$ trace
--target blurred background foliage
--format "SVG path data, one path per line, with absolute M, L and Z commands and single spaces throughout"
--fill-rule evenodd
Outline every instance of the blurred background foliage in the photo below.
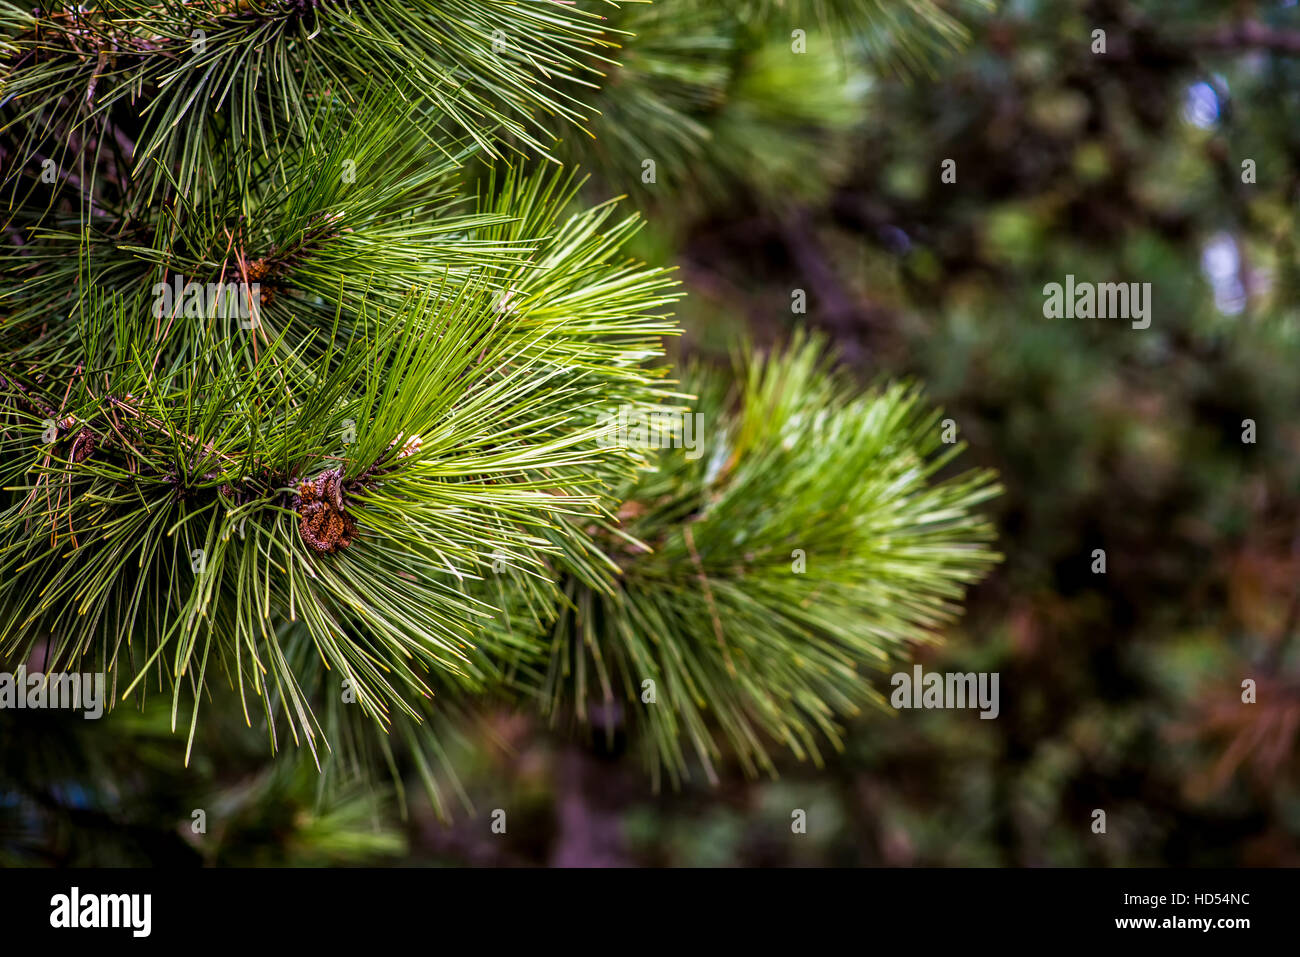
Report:
M 888 36 L 857 45 L 843 21 L 778 4 L 761 17 L 740 16 L 741 4 L 669 4 L 626 14 L 646 42 L 627 41 L 624 63 L 658 64 L 646 75 L 601 91 L 591 141 L 571 138 L 568 156 L 592 170 L 591 195 L 623 194 L 647 216 L 637 254 L 678 264 L 686 289 L 680 357 L 723 364 L 742 339 L 772 346 L 806 325 L 833 338 L 847 371 L 865 383 L 901 377 L 920 381 L 970 445 L 957 467 L 994 467 L 1008 491 L 991 505 L 1005 558 L 942 644 L 917 649 L 926 670 L 1000 672 L 1001 715 L 987 722 L 972 710 L 866 714 L 823 767 L 785 763 L 778 780 L 749 780 L 734 766 L 657 795 L 617 735 L 569 742 L 535 718 L 502 711 L 466 734 L 449 759 L 465 793 L 446 824 L 416 786 L 398 796 L 286 762 L 268 763 L 262 742 L 210 721 L 202 760 L 186 770 L 166 713 L 120 711 L 99 724 L 37 713 L 0 718 L 5 782 L 0 782 L 0 863 L 870 865 L 1300 865 L 1300 641 L 1300 319 L 1295 241 L 1300 183 L 1300 13 L 1293 4 L 1212 0 L 1013 0 L 992 5 L 941 4 L 970 34 L 958 52 L 912 59 L 878 55 Z M 1042 317 L 1043 286 L 1069 274 L 1081 280 L 1152 283 L 1153 323 Z M 808 52 L 790 54 L 790 22 L 808 13 Z M 191 809 L 208 809 L 207 834 L 193 834 Z M 807 811 L 808 834 L 791 834 L 793 809 Z M 1241 704 L 1241 682 L 1257 682 L 1258 704 Z M 791 312 L 792 290 L 807 291 L 807 314 Z M 495 808 L 508 810 L 507 833 L 490 830 Z M 1107 834 L 1090 831 L 1095 808 L 1107 811 Z M 1107 573 L 1093 574 L 1093 549 L 1106 550 Z M 1106 54 L 1092 53 L 1094 29 L 1106 30 Z M 643 182 L 643 160 L 656 159 L 657 182 Z M 956 183 L 939 178 L 947 159 L 956 161 Z M 1256 182 L 1243 183 L 1242 161 L 1254 160 Z M 1255 421 L 1256 442 L 1242 442 L 1245 419 Z

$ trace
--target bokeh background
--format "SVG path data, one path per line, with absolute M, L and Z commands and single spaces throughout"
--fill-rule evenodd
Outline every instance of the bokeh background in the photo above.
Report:
M 195 763 L 183 768 L 184 735 L 170 733 L 166 703 L 92 723 L 49 714 L 0 715 L 0 864 L 801 865 L 1300 865 L 1300 639 L 1300 275 L 1295 247 L 1300 180 L 1300 12 L 1292 2 L 1020 0 L 948 6 L 968 34 L 958 48 L 895 56 L 860 57 L 854 48 L 827 52 L 836 30 L 810 31 L 810 51 L 792 60 L 787 23 L 748 24 L 727 52 L 727 68 L 694 76 L 679 105 L 707 129 L 708 149 L 685 152 L 636 122 L 635 103 L 611 84 L 595 142 L 575 147 L 593 198 L 622 193 L 647 218 L 637 255 L 678 264 L 686 293 L 676 354 L 724 363 L 739 343 L 777 344 L 802 325 L 824 331 L 862 383 L 901 376 L 921 381 L 969 445 L 959 465 L 997 468 L 1007 491 L 991 505 L 1005 558 L 940 644 L 916 650 L 926 670 L 1000 672 L 1001 716 L 985 722 L 973 710 L 865 714 L 824 767 L 786 763 L 778 780 L 747 780 L 738 768 L 658 794 L 619 742 L 566 740 L 529 716 L 501 710 L 448 736 L 446 758 L 460 790 L 441 816 L 420 788 L 420 768 L 405 768 L 401 785 L 354 784 L 324 798 L 311 764 L 267 761 L 265 742 L 210 716 Z M 1088 281 L 1151 282 L 1154 306 L 1148 330 L 1118 320 L 1044 319 L 1042 286 L 1071 274 Z M 689 63 L 688 22 L 642 13 L 647 42 L 629 45 L 628 71 Z M 642 182 L 642 158 L 659 153 L 658 182 Z M 192 834 L 191 808 L 208 809 L 208 834 Z M 509 808 L 508 833 L 490 832 L 492 809 Z M 791 834 L 793 808 L 807 810 L 808 834 Z M 1258 703 L 1241 704 L 1241 682 L 1257 682 Z M 807 313 L 791 313 L 793 289 L 807 292 Z M 1093 549 L 1106 550 L 1107 573 L 1093 574 Z M 1107 834 L 1091 831 L 1096 808 L 1107 811 Z M 1106 30 L 1106 54 L 1093 53 L 1093 30 Z M 956 161 L 956 183 L 940 181 L 946 159 Z M 1243 182 L 1243 160 L 1254 160 L 1255 183 Z M 1242 442 L 1245 419 L 1255 422 L 1255 443 Z

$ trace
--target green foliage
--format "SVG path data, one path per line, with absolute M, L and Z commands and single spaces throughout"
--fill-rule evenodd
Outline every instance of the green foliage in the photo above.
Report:
M 110 135 L 124 116 L 139 114 L 139 127 L 131 157 L 135 174 L 128 193 L 138 210 L 164 199 L 168 179 L 182 195 L 220 168 L 229 153 L 273 163 L 283 137 L 296 135 L 321 106 L 369 89 L 396 90 L 490 150 L 497 132 L 506 132 L 539 150 L 545 146 L 531 117 L 540 112 L 578 119 L 573 86 L 589 83 L 593 71 L 584 59 L 601 45 L 599 14 L 570 4 L 537 4 L 490 0 L 372 0 L 363 5 L 281 0 L 204 0 L 200 2 L 111 0 L 90 7 L 37 13 L 12 2 L 0 5 L 0 29 L 8 72 L 3 98 L 18 103 L 11 124 L 20 123 L 19 156 L 48 153 L 63 167 L 78 157 L 73 147 L 81 137 L 96 143 L 99 156 L 124 161 L 119 138 Z
M 675 781 L 687 772 L 687 746 L 712 778 L 723 738 L 748 771 L 775 771 L 768 745 L 774 741 L 820 764 L 819 736 L 840 747 L 836 719 L 882 701 L 862 671 L 881 670 L 952 617 L 966 585 L 981 578 L 997 556 L 985 546 L 993 531 L 973 510 L 998 491 L 987 471 L 935 480 L 961 447 L 942 444 L 937 413 L 925 411 L 917 392 L 899 384 L 860 396 L 819 357 L 825 345 L 813 341 L 753 362 L 741 375 L 740 395 L 729 396 L 725 378 L 696 369 L 687 379 L 698 400 L 699 458 L 668 450 L 623 494 L 619 528 L 609 530 L 620 573 L 612 592 L 571 581 L 566 588 L 567 608 L 551 631 L 551 661 L 543 689 L 548 711 L 587 720 L 616 711 L 645 732 L 655 776 L 664 768 Z
M 147 669 L 172 690 L 174 715 L 191 692 L 191 737 L 210 663 L 236 686 L 246 719 L 252 699 L 273 729 L 279 713 L 314 754 L 320 729 L 295 667 L 295 645 L 306 642 L 353 692 L 361 711 L 385 726 L 395 711 L 417 719 L 414 702 L 432 693 L 424 673 L 441 668 L 471 688 L 484 688 L 493 609 L 467 593 L 466 582 L 502 562 L 530 601 L 554 600 L 539 556 L 565 547 L 543 535 L 562 515 L 596 515 L 616 504 L 603 491 L 639 459 L 602 441 L 597 402 L 656 408 L 671 395 L 650 363 L 673 326 L 660 313 L 675 296 L 666 272 L 621 260 L 618 251 L 638 225 L 607 204 L 569 213 L 574 177 L 546 171 L 489 178 L 478 196 L 460 195 L 464 163 L 476 152 L 416 123 L 428 115 L 388 96 L 368 100 L 356 111 L 322 106 L 270 162 L 245 165 L 229 154 L 173 203 L 141 213 L 82 191 L 90 228 L 61 229 L 60 216 L 31 211 L 30 241 L 8 251 L 20 281 L 6 288 L 4 475 L 12 483 L 2 519 L 4 652 L 20 659 L 48 636 L 56 667 L 91 659 L 127 692 L 148 689 Z M 236 278 L 261 289 L 215 303 L 181 292 L 181 279 L 219 286 Z M 319 519 L 337 525 L 323 542 L 308 527 Z M 122 176 L 106 194 L 129 195 L 133 182 Z
M 255 806 L 277 801 L 295 809 L 281 827 L 303 841 L 278 851 L 297 862 L 378 857 L 401 849 L 391 834 L 364 826 L 374 810 L 359 782 L 386 768 L 405 811 L 405 777 L 418 777 L 441 815 L 471 800 L 454 780 L 452 754 L 488 705 L 505 701 L 587 721 L 595 704 L 639 708 L 640 681 L 657 680 L 661 704 L 633 721 L 654 770 L 680 782 L 692 753 L 711 777 L 726 745 L 749 771 L 775 771 L 774 744 L 819 762 L 821 738 L 841 746 L 839 722 L 877 699 L 864 672 L 933 637 L 994 559 L 978 506 L 997 491 L 988 473 L 945 476 L 951 458 L 916 390 L 897 385 L 860 395 L 811 342 L 741 364 L 742 388 L 698 367 L 683 385 L 670 380 L 662 357 L 680 292 L 668 269 L 643 265 L 626 252 L 642 223 L 584 195 L 571 146 L 538 157 L 594 110 L 596 187 L 607 192 L 645 144 L 657 144 L 673 189 L 808 199 L 845 163 L 845 134 L 865 89 L 857 39 L 913 64 L 960 34 L 939 3 L 679 4 L 598 13 L 605 5 L 469 2 L 105 2 L 86 9 L 33 11 L 0 1 L 0 157 L 6 205 L 0 232 L 0 661 L 106 672 L 114 701 L 187 729 L 184 761 L 204 763 L 207 721 L 306 749 L 322 776 L 284 760 L 222 805 L 230 829 L 257 828 Z M 612 435 L 611 414 L 679 416 L 696 397 L 708 433 L 702 460 Z M 791 58 L 785 17 L 803 18 L 822 55 Z M 794 548 L 807 549 L 807 572 L 789 568 Z

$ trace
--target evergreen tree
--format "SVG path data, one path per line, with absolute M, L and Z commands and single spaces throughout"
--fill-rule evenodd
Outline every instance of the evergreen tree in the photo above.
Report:
M 750 771 L 771 770 L 776 746 L 815 760 L 842 720 L 880 698 L 868 675 L 934 635 L 995 556 L 977 506 L 997 490 L 988 473 L 954 474 L 935 413 L 908 385 L 856 391 L 816 339 L 764 354 L 740 349 L 734 370 L 692 366 L 674 380 L 664 346 L 678 289 L 668 269 L 635 261 L 625 252 L 641 221 L 591 193 L 621 188 L 652 151 L 674 195 L 715 193 L 700 166 L 772 196 L 820 182 L 812 153 L 789 132 L 807 126 L 813 144 L 833 142 L 862 75 L 859 40 L 880 60 L 916 66 L 957 35 L 939 4 L 855 0 L 799 6 L 673 2 L 649 8 L 489 1 L 114 0 L 86 6 L 35 10 L 0 2 L 0 216 L 0 663 L 107 673 L 115 717 L 161 698 L 191 762 L 203 722 L 250 724 L 277 753 L 290 741 L 322 766 L 348 832 L 347 782 L 378 769 L 414 768 L 442 809 L 448 800 L 438 769 L 455 726 L 488 700 L 535 708 L 559 723 L 631 728 L 654 774 L 676 780 L 730 752 Z M 804 15 L 810 30 L 852 41 L 810 67 L 829 97 L 799 114 L 773 102 L 763 78 L 790 71 L 787 21 Z M 589 156 L 599 175 L 584 191 L 578 168 Z M 732 155 L 743 146 L 765 160 L 756 168 Z

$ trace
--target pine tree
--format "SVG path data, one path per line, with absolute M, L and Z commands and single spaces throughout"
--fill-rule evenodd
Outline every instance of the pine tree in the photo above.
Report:
M 769 195 L 818 180 L 807 149 L 772 123 L 795 98 L 771 28 L 805 12 L 811 29 L 865 43 L 880 57 L 915 65 L 957 34 L 939 4 L 855 0 L 807 5 L 665 3 L 651 8 L 471 0 L 115 1 L 38 11 L 0 2 L 0 179 L 4 192 L 0 346 L 0 663 L 106 673 L 118 715 L 163 694 L 192 761 L 199 724 L 238 716 L 279 752 L 290 740 L 331 774 L 397 768 L 399 750 L 444 807 L 438 767 L 454 724 L 491 700 L 537 709 L 562 725 L 632 728 L 653 774 L 676 780 L 731 753 L 751 772 L 774 770 L 776 747 L 815 760 L 842 720 L 881 699 L 868 676 L 935 635 L 995 556 L 976 506 L 998 490 L 987 473 L 955 474 L 934 413 L 911 386 L 853 387 L 822 341 L 801 339 L 768 355 L 740 348 L 732 371 L 691 364 L 674 380 L 665 350 L 680 289 L 667 268 L 635 262 L 625 251 L 641 221 L 591 194 L 621 188 L 652 145 L 675 196 L 715 192 L 700 169 L 720 170 L 718 190 L 747 177 Z M 809 62 L 829 96 L 794 119 L 832 141 L 862 74 L 857 47 Z M 727 153 L 758 141 L 768 162 L 746 172 Z M 598 174 L 585 188 L 577 167 L 590 160 Z

